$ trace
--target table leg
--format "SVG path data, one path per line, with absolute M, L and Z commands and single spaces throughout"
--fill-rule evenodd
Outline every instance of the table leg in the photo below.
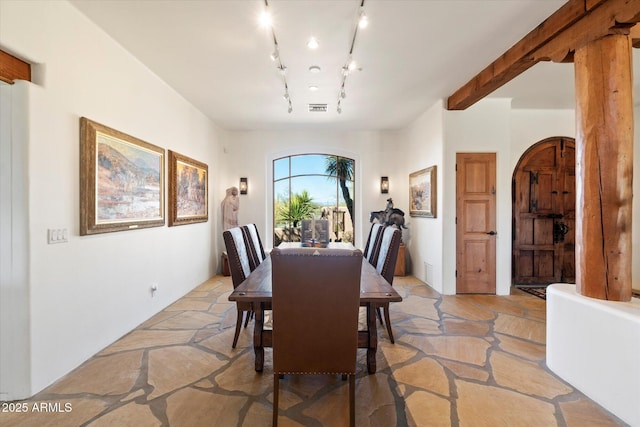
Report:
M 254 312 L 255 316 L 254 323 L 254 341 L 255 363 L 255 371 L 259 372 L 263 372 L 264 360 L 264 350 L 262 337 L 264 328 L 264 312 L 262 303 L 254 303 Z
M 368 373 L 373 375 L 376 371 L 376 361 L 377 341 L 376 308 L 374 304 L 368 303 L 366 308 L 367 314 L 367 327 L 368 337 L 367 360 Z

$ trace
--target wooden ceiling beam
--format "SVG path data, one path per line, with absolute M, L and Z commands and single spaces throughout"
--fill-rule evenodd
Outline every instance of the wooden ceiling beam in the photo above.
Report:
M 31 81 L 31 68 L 29 64 L 1 50 L 0 51 L 0 80 L 12 84 L 16 80 L 24 80 Z
M 572 61 L 576 45 L 584 44 L 614 31 L 624 31 L 640 20 L 640 0 L 570 0 L 543 22 L 448 98 L 446 107 L 450 110 L 463 110 L 488 95 L 540 61 L 549 60 L 560 62 Z

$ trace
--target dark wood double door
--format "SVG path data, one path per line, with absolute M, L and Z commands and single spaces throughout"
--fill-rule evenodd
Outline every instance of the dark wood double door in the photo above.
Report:
M 534 145 L 523 155 L 514 173 L 513 182 L 513 284 L 546 284 L 558 282 L 575 282 L 575 207 L 576 203 L 575 180 L 575 141 L 570 138 L 550 138 Z

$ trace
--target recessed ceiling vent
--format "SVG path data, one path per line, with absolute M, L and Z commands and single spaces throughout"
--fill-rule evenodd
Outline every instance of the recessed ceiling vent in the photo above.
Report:
M 327 104 L 308 104 L 309 110 L 309 112 L 326 112 L 327 110 Z

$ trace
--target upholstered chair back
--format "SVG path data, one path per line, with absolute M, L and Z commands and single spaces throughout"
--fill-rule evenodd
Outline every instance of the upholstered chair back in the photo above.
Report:
M 234 288 L 241 284 L 255 267 L 252 268 L 252 262 L 250 262 L 250 258 L 247 246 L 247 239 L 242 227 L 235 227 L 223 232 L 223 238 L 225 243 L 231 276 Z
M 389 226 L 384 228 L 380 241 L 379 250 L 375 264 L 376 270 L 386 279 L 389 284 L 392 284 L 394 276 L 396 263 L 402 235 L 401 230 Z
M 380 248 L 380 244 L 382 236 L 382 231 L 385 227 L 381 224 L 376 223 L 372 225 L 366 244 L 363 255 L 367 261 L 374 265 L 374 260 L 377 259 L 377 255 Z
M 272 272 L 273 347 L 273 358 L 274 374 L 355 374 L 358 333 L 358 315 L 360 300 L 360 287 L 362 252 L 357 250 L 303 248 L 299 249 L 275 249 L 271 252 Z

